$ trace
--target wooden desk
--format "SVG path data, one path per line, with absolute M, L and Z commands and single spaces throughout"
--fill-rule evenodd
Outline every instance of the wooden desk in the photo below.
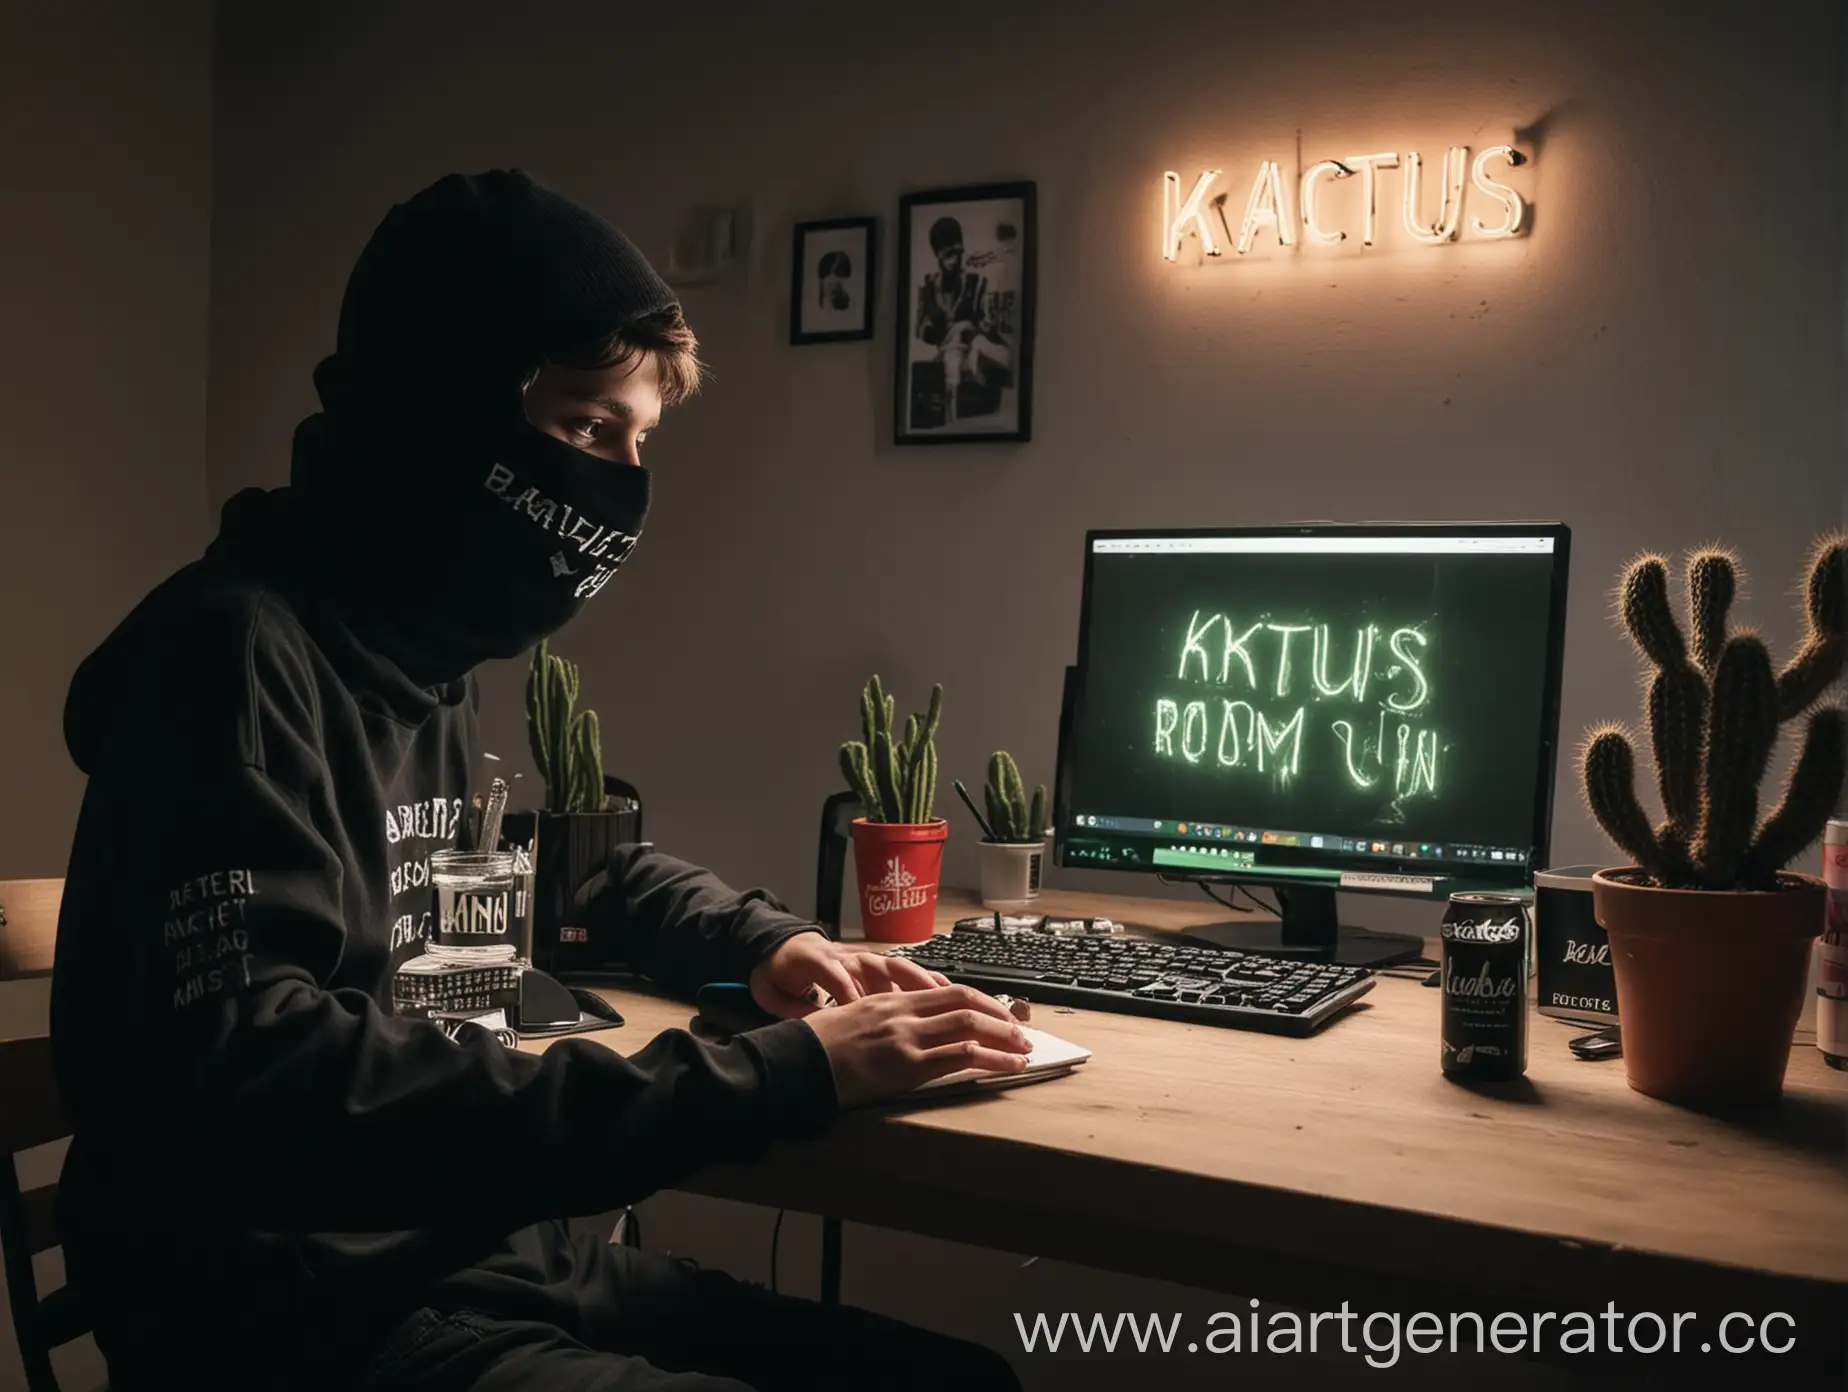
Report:
M 1533 1016 L 1528 1077 L 1519 1085 L 1467 1090 L 1442 1078 L 1438 1060 L 1439 994 L 1415 981 L 1383 978 L 1352 1013 L 1307 1039 L 1037 1006 L 1033 1023 L 1092 1048 L 1096 1056 L 1073 1077 L 934 1108 L 849 1114 L 819 1142 L 779 1148 L 756 1167 L 711 1169 L 682 1189 L 1329 1310 L 1344 1299 L 1385 1309 L 1598 1311 L 1613 1297 L 1623 1310 L 1694 1311 L 1710 1326 L 1730 1311 L 1791 1313 L 1805 1339 L 1841 1338 L 1848 1298 L 1848 1077 L 1828 1069 L 1807 1037 L 1794 1050 L 1783 1105 L 1757 1120 L 1707 1118 L 1628 1089 L 1621 1062 L 1581 1063 L 1564 1046 L 1577 1029 Z M 1170 928 L 1227 916 L 1210 905 L 1050 892 L 1039 903 L 1049 911 L 1098 914 Z M 637 992 L 610 991 L 629 1025 L 608 1040 L 628 1052 L 689 1019 L 688 1006 Z M 977 910 L 972 895 L 946 892 L 938 926 Z

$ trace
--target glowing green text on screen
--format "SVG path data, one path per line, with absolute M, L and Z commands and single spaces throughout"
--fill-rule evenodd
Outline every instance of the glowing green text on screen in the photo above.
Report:
M 1155 701 L 1154 739 L 1156 756 L 1215 767 L 1225 774 L 1261 776 L 1282 786 L 1329 768 L 1356 790 L 1378 789 L 1396 799 L 1438 794 L 1442 738 L 1426 724 L 1434 695 L 1426 669 L 1431 641 L 1420 625 L 1406 625 L 1387 631 L 1372 623 L 1346 629 L 1315 622 L 1235 622 L 1228 614 L 1195 611 L 1189 622 L 1173 680 L 1178 686 L 1214 688 L 1209 695 L 1178 690 Z

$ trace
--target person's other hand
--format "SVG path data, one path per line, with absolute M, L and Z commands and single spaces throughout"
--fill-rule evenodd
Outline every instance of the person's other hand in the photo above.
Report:
M 780 1018 L 798 1018 L 819 1009 L 825 997 L 844 1005 L 865 996 L 907 990 L 924 990 L 947 985 L 947 979 L 906 960 L 832 941 L 819 932 L 803 932 L 785 940 L 751 972 L 749 983 L 754 1001 L 762 1008 Z
M 833 1069 L 839 1106 L 849 1108 L 900 1096 L 938 1077 L 971 1068 L 1003 1073 L 1023 1070 L 1032 1047 L 1003 1005 L 968 986 L 948 985 L 927 990 L 882 992 L 812 1013 L 805 1020 L 823 1044 Z

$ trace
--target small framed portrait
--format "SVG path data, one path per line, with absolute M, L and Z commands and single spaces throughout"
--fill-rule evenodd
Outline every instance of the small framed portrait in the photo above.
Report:
M 790 341 L 797 345 L 868 339 L 873 335 L 873 307 L 877 286 L 874 268 L 876 218 L 853 218 L 802 223 L 795 226 Z
M 903 196 L 899 210 L 899 283 L 895 399 L 895 441 L 902 444 L 1029 440 L 1031 436 L 1032 364 L 1036 248 L 1036 195 L 1034 183 L 1023 182 L 926 191 Z

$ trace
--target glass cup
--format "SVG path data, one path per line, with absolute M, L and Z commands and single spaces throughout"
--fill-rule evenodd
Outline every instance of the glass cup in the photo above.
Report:
M 430 873 L 437 890 L 437 919 L 425 952 L 433 961 L 460 964 L 510 963 L 521 956 L 520 923 L 514 912 L 515 882 L 513 853 L 500 851 L 477 852 L 445 848 L 430 855 Z

